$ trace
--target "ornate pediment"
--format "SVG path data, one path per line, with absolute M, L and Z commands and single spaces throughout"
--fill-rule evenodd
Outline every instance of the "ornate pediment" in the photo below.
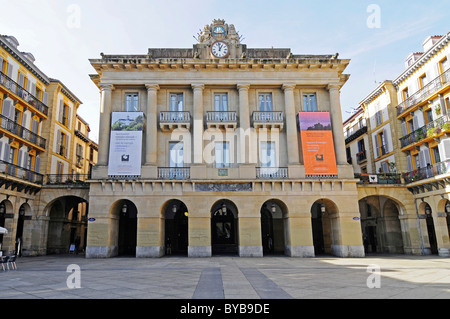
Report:
M 208 45 L 217 41 L 225 41 L 230 44 L 235 45 L 240 43 L 240 37 L 235 28 L 233 24 L 227 25 L 224 20 L 220 19 L 214 19 L 210 25 L 205 25 L 202 31 L 198 35 L 198 40 L 200 44 L 208 44 Z

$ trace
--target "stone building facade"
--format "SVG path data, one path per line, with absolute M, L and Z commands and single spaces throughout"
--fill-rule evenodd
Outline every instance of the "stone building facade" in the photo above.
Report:
M 289 49 L 252 49 L 242 43 L 233 25 L 221 20 L 215 20 L 203 28 L 197 43 L 188 49 L 150 49 L 143 55 L 103 55 L 90 61 L 96 72 L 91 78 L 101 91 L 100 123 L 98 165 L 93 169 L 89 197 L 90 207 L 86 256 L 90 258 L 115 256 L 125 254 L 140 257 L 158 257 L 169 254 L 180 254 L 197 257 L 231 253 L 241 256 L 262 256 L 270 254 L 285 254 L 290 256 L 309 257 L 324 253 L 345 257 L 363 257 L 364 253 L 359 219 L 358 192 L 352 166 L 347 163 L 340 105 L 340 89 L 349 78 L 344 72 L 350 61 L 334 55 L 296 55 Z M 333 154 L 331 166 L 336 170 L 326 170 L 321 174 L 312 174 L 308 165 L 311 141 L 301 131 L 301 111 L 313 117 L 320 113 L 329 116 L 331 142 L 326 142 L 327 151 Z M 130 127 L 136 124 L 135 138 L 130 140 L 131 133 L 121 130 L 127 122 Z M 127 143 L 137 143 L 138 147 L 127 148 Z M 122 162 L 116 163 L 118 153 Z M 323 160 L 323 153 L 315 159 Z

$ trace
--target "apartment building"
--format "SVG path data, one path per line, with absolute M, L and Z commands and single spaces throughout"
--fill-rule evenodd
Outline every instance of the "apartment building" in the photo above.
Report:
M 0 104 L 1 108 L 0 127 L 0 226 L 7 229 L 8 233 L 0 236 L 0 250 L 6 254 L 35 255 L 68 251 L 70 243 L 76 236 L 85 237 L 81 224 L 87 225 L 87 196 L 86 183 L 83 190 L 73 191 L 67 181 L 75 181 L 79 169 L 76 154 L 76 124 L 77 110 L 82 102 L 60 81 L 49 77 L 36 66 L 34 56 L 30 53 L 20 51 L 18 40 L 12 36 L 0 35 Z M 82 143 L 86 150 L 94 148 L 86 169 L 95 164 L 97 145 L 90 140 Z

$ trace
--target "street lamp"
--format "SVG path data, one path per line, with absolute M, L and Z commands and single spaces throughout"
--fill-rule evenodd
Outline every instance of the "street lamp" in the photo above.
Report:
M 321 204 L 320 207 L 321 212 L 323 215 L 326 211 L 326 206 L 323 204 Z
M 276 212 L 276 205 L 273 203 L 272 202 L 271 209 L 272 213 L 275 214 Z
M 445 209 L 447 213 L 450 213 L 450 201 L 447 201 L 446 206 L 445 204 Z

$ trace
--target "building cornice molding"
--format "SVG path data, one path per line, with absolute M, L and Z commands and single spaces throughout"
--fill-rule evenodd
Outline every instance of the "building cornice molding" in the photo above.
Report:
M 418 69 L 426 63 L 433 56 L 450 42 L 450 31 L 448 33 L 441 37 L 441 39 L 436 43 L 427 51 L 423 53 L 421 57 L 396 78 L 393 82 L 394 85 L 397 86 L 411 75 Z

